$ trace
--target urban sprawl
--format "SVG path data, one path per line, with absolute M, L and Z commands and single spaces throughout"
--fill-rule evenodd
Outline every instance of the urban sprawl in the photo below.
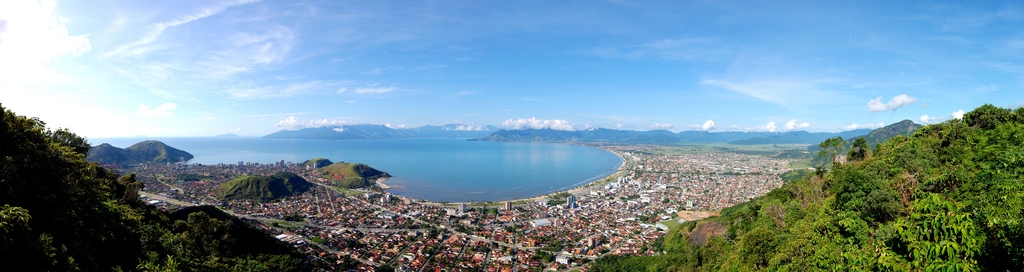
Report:
M 314 169 L 283 161 L 271 164 L 247 163 L 207 165 L 193 164 L 151 164 L 128 167 L 147 185 L 142 194 L 150 204 L 172 209 L 187 205 L 214 205 L 268 231 L 306 253 L 314 268 L 330 270 L 342 268 L 369 271 L 385 266 L 401 271 L 451 271 L 472 270 L 495 271 L 586 270 L 590 261 L 607 254 L 658 255 L 648 244 L 664 235 L 670 226 L 712 215 L 715 211 L 755 198 L 783 185 L 779 175 L 788 170 L 789 160 L 753 155 L 721 153 L 662 155 L 652 146 L 602 146 L 624 157 L 623 168 L 616 174 L 579 188 L 532 199 L 482 203 L 435 203 L 392 195 L 378 188 L 354 190 L 335 188 Z M 212 191 L 218 185 L 243 174 L 270 175 L 281 171 L 293 172 L 318 185 L 308 192 L 279 201 L 267 203 L 245 200 L 220 201 Z M 181 176 L 201 177 L 196 181 L 182 181 Z

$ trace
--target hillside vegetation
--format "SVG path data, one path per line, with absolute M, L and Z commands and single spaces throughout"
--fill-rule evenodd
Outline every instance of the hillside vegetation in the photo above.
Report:
M 343 162 L 339 162 L 317 169 L 326 178 L 332 181 L 335 186 L 346 188 L 363 188 L 371 186 L 378 179 L 391 177 L 388 173 L 377 170 L 364 164 L 352 164 Z
M 159 163 L 188 161 L 192 159 L 193 155 L 187 152 L 168 146 L 162 142 L 153 140 L 149 140 L 137 143 L 125 149 L 118 148 L 106 143 L 90 148 L 86 160 L 103 164 L 129 164 L 154 162 Z
M 333 162 L 328 159 L 324 158 L 313 158 L 315 159 L 308 160 L 302 163 L 303 166 L 311 167 L 316 168 L 320 168 L 333 164 Z
M 41 120 L 16 115 L 0 106 L 0 211 L 0 267 L 13 271 L 110 271 L 114 270 L 167 271 L 292 271 L 301 269 L 302 257 L 287 245 L 271 239 L 267 234 L 211 208 L 180 211 L 170 214 L 155 209 L 142 203 L 137 193 L 144 186 L 131 175 L 121 175 L 84 160 L 91 146 L 85 140 L 67 130 L 49 130 Z
M 253 175 L 248 175 L 240 177 L 219 185 L 215 190 L 216 193 L 225 199 L 248 199 L 262 201 L 272 201 L 307 192 L 313 185 L 303 178 L 293 173 L 287 172 L 280 172 L 271 176 Z
M 751 201 L 723 210 L 721 216 L 684 224 L 670 231 L 652 246 L 665 252 L 662 256 L 648 257 L 611 256 L 598 259 L 595 264 L 596 271 L 705 271 L 738 270 L 801 271 L 807 270 L 958 271 L 1020 271 L 1024 270 L 1024 145 L 1024 108 L 1012 110 L 985 105 L 958 119 L 920 128 L 911 137 L 897 136 L 879 144 L 862 158 L 854 157 L 846 164 L 833 164 L 830 169 L 787 184 Z

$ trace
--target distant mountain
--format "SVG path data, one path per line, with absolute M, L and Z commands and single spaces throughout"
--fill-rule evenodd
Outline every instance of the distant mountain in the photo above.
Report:
M 727 142 L 737 144 L 780 144 L 803 143 L 815 143 L 831 137 L 840 136 L 848 137 L 864 135 L 871 131 L 866 129 L 834 133 L 811 133 L 802 131 L 781 133 L 757 132 L 724 132 L 686 131 L 675 133 L 663 130 L 641 131 L 623 130 L 599 129 L 576 131 L 566 131 L 546 129 L 500 130 L 489 135 L 472 139 L 478 141 L 525 142 L 541 141 L 546 142 L 575 142 L 645 144 L 668 144 L 714 142 Z
M 225 199 L 248 199 L 262 201 L 271 201 L 299 194 L 308 191 L 313 185 L 306 180 L 293 173 L 287 172 L 280 172 L 271 176 L 252 175 L 243 176 L 219 185 L 215 190 L 216 193 Z
M 296 130 L 282 130 L 265 136 L 262 138 L 296 139 L 325 139 L 336 140 L 359 139 L 381 139 L 404 138 L 471 138 L 486 135 L 498 129 L 492 126 L 477 127 L 455 124 L 451 124 L 440 126 L 427 126 L 404 129 L 395 129 L 382 125 L 361 124 L 361 125 L 328 126 L 316 128 L 308 128 Z
M 231 138 L 238 137 L 240 136 L 230 133 L 225 133 L 227 134 L 222 134 L 214 136 L 214 137 L 221 138 Z
M 844 141 L 847 148 L 851 147 L 854 141 L 858 138 L 865 138 L 868 144 L 873 148 L 878 144 L 896 136 L 910 136 L 919 128 L 924 125 L 917 124 L 910 120 L 904 120 L 878 129 L 872 130 L 869 133 L 850 137 L 846 136 L 843 136 Z M 813 144 L 808 147 L 808 149 L 812 154 L 816 154 L 821 148 L 817 144 Z M 823 138 L 819 143 L 825 140 Z
M 773 134 L 765 137 L 761 137 L 730 141 L 729 144 L 788 144 L 811 143 L 819 143 L 827 139 L 839 136 L 845 139 L 866 135 L 872 131 L 869 129 L 858 129 L 855 130 L 833 133 L 820 132 L 816 133 L 812 133 L 804 131 L 795 131 Z
M 372 186 L 377 179 L 392 177 L 388 173 L 375 169 L 364 164 L 353 164 L 341 162 L 319 168 L 318 171 L 326 178 L 333 181 L 333 185 L 346 188 L 362 188 Z
M 191 160 L 194 156 L 187 152 L 169 146 L 159 141 L 150 140 L 137 143 L 125 149 L 118 148 L 106 143 L 91 148 L 86 159 L 86 160 L 103 164 L 127 164 L 157 162 L 157 163 L 172 162 L 179 162 Z
M 903 121 L 886 126 L 872 131 L 863 137 L 866 139 L 867 143 L 873 147 L 879 143 L 883 142 L 886 140 L 900 135 L 905 136 L 910 136 L 918 129 L 924 125 L 917 124 L 910 120 L 903 120 Z M 848 145 L 858 137 L 848 139 Z

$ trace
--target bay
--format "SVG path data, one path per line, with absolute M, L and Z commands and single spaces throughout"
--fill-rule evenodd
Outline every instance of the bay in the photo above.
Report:
M 291 139 L 234 138 L 156 138 L 168 145 L 189 152 L 196 157 L 188 163 L 210 164 L 248 162 L 270 163 L 284 161 L 299 163 L 312 158 L 321 157 L 337 162 L 363 163 L 392 175 L 386 184 L 394 187 L 388 191 L 403 196 L 439 202 L 498 201 L 539 196 L 576 187 L 614 173 L 622 163 L 621 157 L 611 152 L 596 148 L 564 144 L 542 143 L 516 143 L 469 141 L 465 139 L 385 139 L 363 140 L 313 140 Z M 123 148 L 146 139 L 134 138 L 90 139 L 91 144 L 107 143 Z

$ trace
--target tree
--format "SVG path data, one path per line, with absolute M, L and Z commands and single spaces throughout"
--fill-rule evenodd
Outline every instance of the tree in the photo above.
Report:
M 871 156 L 871 152 L 870 147 L 865 137 L 859 137 L 854 140 L 851 148 L 847 154 L 850 161 L 860 161 L 866 159 Z
M 838 153 L 845 147 L 845 143 L 841 136 L 836 137 L 827 139 L 823 142 L 819 144 L 821 151 L 819 151 L 818 156 L 824 157 L 827 162 L 835 163 L 835 158 Z

